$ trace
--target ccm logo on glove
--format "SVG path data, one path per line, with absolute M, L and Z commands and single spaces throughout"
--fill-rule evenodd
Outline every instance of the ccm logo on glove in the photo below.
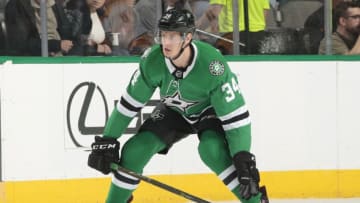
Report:
M 119 152 L 120 144 L 116 139 L 112 138 L 97 136 L 95 136 L 95 142 L 92 143 L 91 148 L 92 149 L 90 154 L 88 158 L 88 166 L 97 170 L 105 174 L 109 174 L 111 170 L 110 165 L 112 162 L 117 163 L 119 160 Z
M 117 146 L 117 144 L 93 144 L 92 146 L 92 150 L 97 150 L 101 149 L 99 150 L 111 149 L 115 149 Z

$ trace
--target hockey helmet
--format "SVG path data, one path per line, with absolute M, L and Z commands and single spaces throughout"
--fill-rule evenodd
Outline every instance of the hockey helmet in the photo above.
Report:
M 159 21 L 158 25 L 159 31 L 176 31 L 182 33 L 193 33 L 195 30 L 195 25 L 194 18 L 193 14 L 189 11 L 184 9 L 170 9 L 163 14 Z

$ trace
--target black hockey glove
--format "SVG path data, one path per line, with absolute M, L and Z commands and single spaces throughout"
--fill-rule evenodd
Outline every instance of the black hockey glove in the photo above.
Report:
M 105 174 L 109 174 L 111 170 L 110 165 L 113 162 L 119 162 L 119 150 L 120 144 L 116 139 L 97 136 L 95 136 L 95 141 L 91 146 L 92 151 L 91 152 L 88 158 L 88 166 L 97 170 Z
M 238 179 L 240 183 L 240 196 L 245 199 L 248 199 L 258 194 L 259 192 L 259 184 L 260 178 L 258 170 L 256 167 L 256 162 L 255 157 L 254 155 L 250 153 L 245 151 L 241 151 L 236 154 L 233 158 L 233 162 L 237 171 L 238 177 Z

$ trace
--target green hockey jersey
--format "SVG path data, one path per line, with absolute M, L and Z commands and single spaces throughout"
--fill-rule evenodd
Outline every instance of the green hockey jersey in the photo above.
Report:
M 250 117 L 238 84 L 237 76 L 231 71 L 224 57 L 215 49 L 211 45 L 198 41 L 193 41 L 191 45 L 194 52 L 194 56 L 190 64 L 183 73 L 174 66 L 171 61 L 163 56 L 161 48 L 158 44 L 145 52 L 141 59 L 139 69 L 135 71 L 127 87 L 126 92 L 122 95 L 121 99 L 106 125 L 104 135 L 116 138 L 120 137 L 132 119 L 152 96 L 155 90 L 159 88 L 161 102 L 170 108 L 182 114 L 184 118 L 190 122 L 195 121 L 198 116 L 208 108 L 213 107 L 222 124 L 225 131 L 228 142 L 232 140 L 231 138 L 242 137 L 240 147 L 236 147 L 235 151 L 244 150 L 249 151 L 250 145 Z

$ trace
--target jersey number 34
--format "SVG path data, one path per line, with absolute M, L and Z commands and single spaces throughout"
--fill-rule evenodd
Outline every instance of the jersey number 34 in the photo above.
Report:
M 225 98 L 226 102 L 230 102 L 236 98 L 235 94 L 237 91 L 240 95 L 240 89 L 238 84 L 235 78 L 232 78 L 231 80 L 231 84 L 228 82 L 222 85 L 222 91 L 226 93 Z

